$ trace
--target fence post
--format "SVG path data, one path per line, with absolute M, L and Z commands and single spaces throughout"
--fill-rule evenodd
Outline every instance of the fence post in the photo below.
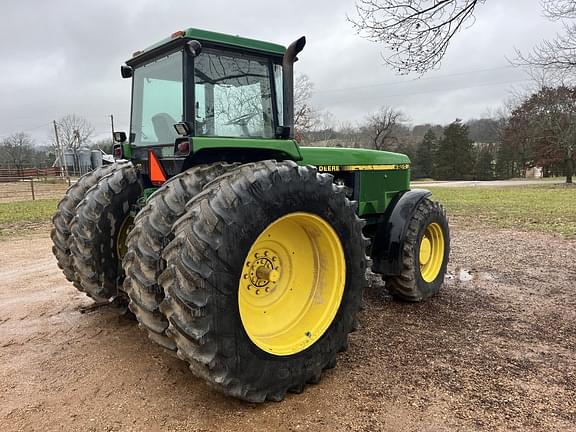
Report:
M 34 184 L 34 180 L 35 179 L 31 178 L 31 188 L 32 198 L 33 202 L 35 199 Z

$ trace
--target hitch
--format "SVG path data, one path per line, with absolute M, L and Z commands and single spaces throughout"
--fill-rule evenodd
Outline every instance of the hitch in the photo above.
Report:
M 103 301 L 95 302 L 89 305 L 79 307 L 79 313 L 84 314 L 95 311 L 102 308 L 109 307 L 113 308 L 115 312 L 122 316 L 129 314 L 128 304 L 125 298 L 120 296 L 116 296 L 107 301 Z

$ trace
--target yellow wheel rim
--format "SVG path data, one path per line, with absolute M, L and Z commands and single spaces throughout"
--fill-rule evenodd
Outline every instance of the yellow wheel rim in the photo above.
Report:
M 420 242 L 419 253 L 419 262 L 421 275 L 423 280 L 429 283 L 435 280 L 440 272 L 443 263 L 445 246 L 444 234 L 440 225 L 436 223 L 432 223 L 427 226 L 424 234 Z
M 126 217 L 121 225 L 116 238 L 116 250 L 118 258 L 121 260 L 123 259 L 127 252 L 127 245 L 126 243 L 128 235 L 131 230 L 133 226 L 134 221 L 134 217 L 131 215 L 126 216 Z
M 268 353 L 281 356 L 296 354 L 313 345 L 327 330 L 335 317 L 343 297 L 346 273 L 344 251 L 338 236 L 332 227 L 323 219 L 310 213 L 297 212 L 286 215 L 269 225 L 254 242 L 244 262 L 240 279 L 238 300 L 241 320 L 246 333 L 254 344 Z

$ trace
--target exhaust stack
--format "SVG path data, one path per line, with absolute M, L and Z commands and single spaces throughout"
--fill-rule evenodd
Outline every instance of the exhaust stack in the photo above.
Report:
M 305 35 L 301 37 L 289 45 L 283 57 L 282 63 L 283 69 L 283 93 L 284 97 L 283 110 L 283 122 L 285 127 L 289 128 L 289 137 L 294 139 L 294 79 L 293 66 L 294 62 L 298 60 L 297 54 L 301 52 L 306 44 L 306 40 Z

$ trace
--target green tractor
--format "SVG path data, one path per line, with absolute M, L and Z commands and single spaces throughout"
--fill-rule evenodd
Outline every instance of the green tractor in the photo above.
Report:
M 410 190 L 410 160 L 403 154 L 363 149 L 300 147 L 294 137 L 293 65 L 306 42 L 303 36 L 287 48 L 275 44 L 190 28 L 134 54 L 121 68 L 122 77 L 132 79 L 131 132 L 116 132 L 114 152 L 117 162 L 89 173 L 71 186 L 53 218 L 53 251 L 67 279 L 96 301 L 126 304 L 150 338 L 188 363 L 192 372 L 223 393 L 248 401 L 282 400 L 287 392 L 300 392 L 306 384 L 318 382 L 324 369 L 335 367 L 338 352 L 348 349 L 348 334 L 357 328 L 368 271 L 381 275 L 390 294 L 404 301 L 419 302 L 437 293 L 444 280 L 449 253 L 449 228 L 444 209 L 424 190 Z

